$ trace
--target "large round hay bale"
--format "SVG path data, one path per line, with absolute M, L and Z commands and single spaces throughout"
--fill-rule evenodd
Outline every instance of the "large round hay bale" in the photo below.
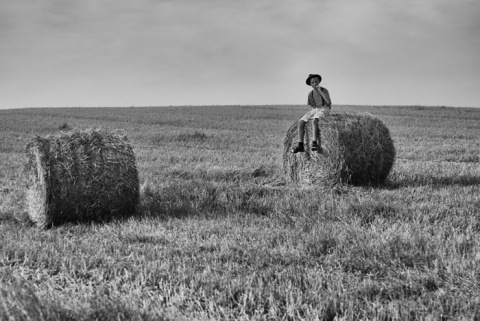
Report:
M 26 196 L 27 211 L 30 218 L 36 225 L 42 228 L 47 228 L 67 222 L 97 222 L 106 221 L 114 217 L 122 217 L 135 214 L 139 200 L 139 181 L 134 152 L 127 138 L 123 135 L 105 130 L 74 131 L 43 137 L 36 136 L 28 143 L 26 148 L 28 185 Z
M 368 185 L 376 185 L 385 181 L 393 165 L 395 158 L 395 148 L 388 128 L 378 119 L 367 113 L 359 113 L 354 114 L 340 113 L 329 115 L 319 121 L 319 138 L 322 148 L 321 152 L 312 152 L 310 148 L 312 128 L 312 120 L 305 125 L 305 153 L 292 154 L 291 150 L 298 142 L 297 121 L 287 131 L 284 143 L 284 153 L 283 160 L 284 172 L 287 180 L 300 187 L 332 187 L 339 184 Z

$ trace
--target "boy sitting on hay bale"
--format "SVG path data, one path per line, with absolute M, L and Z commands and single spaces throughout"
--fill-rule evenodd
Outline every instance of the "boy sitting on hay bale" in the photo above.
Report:
M 310 74 L 306 80 L 306 84 L 314 89 L 309 94 L 307 103 L 312 109 L 303 116 L 298 122 L 298 134 L 299 138 L 298 145 L 292 149 L 292 153 L 304 152 L 304 133 L 305 125 L 309 120 L 313 119 L 312 134 L 312 151 L 321 151 L 320 141 L 318 144 L 317 139 L 319 131 L 318 128 L 319 117 L 325 117 L 330 112 L 331 106 L 331 100 L 327 89 L 319 86 L 322 78 L 319 74 Z

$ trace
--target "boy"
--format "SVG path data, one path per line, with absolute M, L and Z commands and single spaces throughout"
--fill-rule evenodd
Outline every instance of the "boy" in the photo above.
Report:
M 313 119 L 312 148 L 311 146 L 312 151 L 316 151 L 320 149 L 319 143 L 317 145 L 318 127 L 318 118 L 326 116 L 330 112 L 331 106 L 331 100 L 327 89 L 319 86 L 322 78 L 319 74 L 310 74 L 306 80 L 306 84 L 312 87 L 314 89 L 309 93 L 307 104 L 313 108 L 298 121 L 298 129 L 299 137 L 298 145 L 292 149 L 292 153 L 304 152 L 304 133 L 305 123 L 312 119 Z

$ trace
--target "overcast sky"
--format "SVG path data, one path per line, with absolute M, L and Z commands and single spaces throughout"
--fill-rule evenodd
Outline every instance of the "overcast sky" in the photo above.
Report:
M 305 104 L 309 89 L 304 82 L 309 73 L 320 73 L 323 77 L 322 85 L 329 90 L 334 104 L 471 106 L 480 108 L 480 1 L 472 0 L 231 0 L 0 0 L 0 108 L 83 106 L 131 106 L 269 104 Z

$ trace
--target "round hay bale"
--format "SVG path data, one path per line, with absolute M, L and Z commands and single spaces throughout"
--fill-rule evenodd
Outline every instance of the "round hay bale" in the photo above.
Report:
M 139 200 L 139 181 L 134 152 L 128 140 L 125 136 L 104 130 L 95 130 L 91 129 L 83 131 L 72 131 L 44 137 L 35 136 L 26 146 L 28 187 L 26 195 L 27 212 L 30 218 L 38 227 L 47 228 L 67 222 L 99 222 L 106 221 L 114 217 L 120 217 L 135 214 Z
M 348 114 L 343 112 L 329 115 L 319 121 L 319 135 L 318 140 L 321 144 L 321 152 L 311 152 L 311 146 L 312 120 L 305 125 L 305 153 L 292 154 L 291 150 L 298 142 L 297 121 L 288 129 L 285 139 L 283 161 L 284 171 L 287 181 L 293 183 L 299 187 L 332 187 L 339 184 L 368 185 L 376 185 L 385 181 L 393 165 L 395 158 L 395 148 L 388 128 L 378 119 L 367 113 Z

